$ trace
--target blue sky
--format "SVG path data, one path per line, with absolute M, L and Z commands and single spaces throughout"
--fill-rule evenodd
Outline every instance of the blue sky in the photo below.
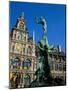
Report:
M 34 3 L 18 2 L 10 2 L 9 11 L 10 9 L 9 13 L 10 12 L 9 16 L 10 20 L 10 32 L 14 26 L 15 26 L 17 18 L 22 15 L 22 12 L 24 12 L 24 14 L 26 25 L 27 26 L 30 37 L 32 37 L 33 30 L 35 30 L 35 34 L 36 38 L 34 39 L 36 39 L 36 43 L 41 39 L 43 32 L 42 28 L 41 26 L 36 24 L 35 21 L 35 16 L 39 17 L 42 16 L 46 19 L 47 25 L 47 35 L 48 41 L 50 45 L 52 44 L 56 45 L 60 44 L 63 50 L 65 50 L 65 44 L 66 46 L 65 42 L 66 43 L 65 41 L 66 37 L 65 39 L 66 35 L 65 37 L 66 31 L 66 26 L 65 22 L 66 24 L 65 18 L 66 20 L 66 15 L 65 11 L 66 7 L 65 5 L 53 4 L 44 4 Z

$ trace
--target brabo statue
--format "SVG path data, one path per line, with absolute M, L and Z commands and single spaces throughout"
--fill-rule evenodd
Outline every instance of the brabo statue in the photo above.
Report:
M 37 17 L 35 17 L 35 19 L 36 23 L 42 25 L 43 33 L 42 37 L 38 45 L 39 53 L 39 57 L 38 55 L 39 61 L 39 67 L 35 73 L 36 77 L 36 79 L 31 83 L 29 87 L 34 87 L 47 86 L 52 84 L 52 83 L 51 80 L 52 82 L 52 77 L 51 76 L 49 64 L 48 59 L 48 52 L 54 47 L 50 47 L 48 43 L 48 41 L 46 35 L 47 29 L 46 20 L 42 17 L 40 17 L 39 21 Z

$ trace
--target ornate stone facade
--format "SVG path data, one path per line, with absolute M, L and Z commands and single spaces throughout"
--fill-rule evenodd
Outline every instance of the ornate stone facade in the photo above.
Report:
M 9 60 L 10 66 L 10 88 L 16 88 L 16 87 L 18 88 L 23 87 L 27 87 L 30 83 L 31 82 L 33 81 L 35 77 L 34 74 L 37 69 L 37 61 L 35 53 L 35 42 L 29 39 L 29 35 L 27 31 L 27 29 L 25 23 L 24 17 L 21 17 L 17 19 L 17 21 L 16 25 L 12 30 L 11 34 L 10 35 L 10 50 L 9 48 L 10 52 L 9 51 L 10 58 L 9 56 L 10 62 Z
M 63 80 L 62 85 L 65 85 L 66 83 L 66 57 L 65 53 L 61 50 L 60 51 L 59 45 L 55 48 L 54 46 L 54 50 L 51 52 L 49 54 L 50 58 L 49 56 L 49 62 L 50 60 L 49 65 L 50 65 L 51 73 L 53 77 L 54 78 L 58 78 L 56 79 L 61 78 L 59 79 Z

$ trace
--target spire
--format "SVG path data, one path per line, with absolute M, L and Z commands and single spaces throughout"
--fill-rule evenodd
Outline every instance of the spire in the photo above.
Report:
M 22 12 L 22 16 L 24 19 L 24 12 Z
M 60 53 L 61 51 L 61 45 L 58 45 L 58 49 Z
M 35 45 L 35 30 L 33 30 L 33 42 Z

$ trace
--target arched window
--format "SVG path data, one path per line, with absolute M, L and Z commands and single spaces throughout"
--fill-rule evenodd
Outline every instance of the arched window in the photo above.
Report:
M 11 65 L 12 63 L 12 69 L 18 69 L 20 66 L 20 62 L 19 58 L 14 58 L 16 59 L 12 59 Z
M 55 69 L 57 72 L 58 68 L 58 63 L 56 63 L 55 65 Z
M 23 54 L 25 54 L 25 48 L 23 48 Z
M 31 61 L 29 59 L 25 59 L 23 62 L 23 69 L 29 69 L 31 65 Z
M 30 46 L 28 46 L 28 51 L 27 52 L 28 54 L 32 54 L 32 50 Z
M 28 87 L 29 83 L 30 85 L 31 80 L 30 76 L 27 74 L 24 76 L 24 87 Z

